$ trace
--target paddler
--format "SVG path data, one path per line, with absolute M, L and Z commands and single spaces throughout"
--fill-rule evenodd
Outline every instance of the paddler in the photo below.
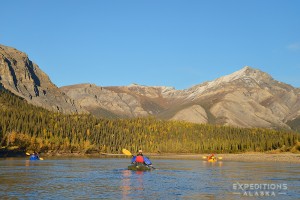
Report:
M 152 165 L 151 161 L 145 156 L 143 154 L 142 150 L 139 150 L 136 156 L 133 156 L 131 162 L 133 163 L 144 164 L 148 165 Z
M 207 160 L 208 158 L 208 160 L 215 159 L 216 158 L 214 154 L 210 154 L 212 155 L 208 156 Z

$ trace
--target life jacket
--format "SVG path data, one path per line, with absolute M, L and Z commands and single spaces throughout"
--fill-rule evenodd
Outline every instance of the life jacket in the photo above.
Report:
M 137 156 L 136 157 L 135 162 L 142 163 L 144 162 L 144 157 L 139 155 Z

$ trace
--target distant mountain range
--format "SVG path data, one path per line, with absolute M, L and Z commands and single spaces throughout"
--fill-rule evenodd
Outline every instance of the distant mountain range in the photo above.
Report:
M 25 98 L 28 102 L 37 106 L 41 106 L 49 110 L 67 113 L 90 113 L 99 117 L 123 118 L 153 116 L 167 120 L 177 120 L 198 123 L 206 123 L 244 127 L 291 128 L 295 128 L 299 127 L 300 121 L 300 89 L 284 83 L 274 80 L 271 76 L 264 72 L 247 66 L 232 74 L 221 77 L 215 80 L 203 83 L 184 90 L 177 90 L 171 87 L 159 86 L 145 86 L 134 84 L 127 86 L 103 87 L 92 84 L 86 84 L 72 85 L 59 88 L 51 82 L 49 78 L 37 65 L 30 61 L 26 54 L 10 47 L 0 45 L 0 88 L 10 91 L 16 95 Z

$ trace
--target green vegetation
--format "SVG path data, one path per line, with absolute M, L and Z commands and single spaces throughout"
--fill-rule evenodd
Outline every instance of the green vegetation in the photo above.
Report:
M 292 120 L 287 122 L 287 123 L 292 129 L 297 131 L 300 132 L 300 117 L 298 117 Z
M 291 131 L 279 131 L 268 129 L 262 129 L 256 128 L 252 129 L 236 128 L 223 126 L 209 125 L 202 125 L 183 122 L 169 121 L 163 121 L 152 118 L 118 119 L 100 119 L 90 115 L 65 115 L 49 111 L 29 104 L 24 100 L 6 91 L 0 91 L 0 147 L 18 146 L 19 148 L 44 152 L 52 151 L 57 152 L 83 152 L 88 153 L 93 152 L 120 153 L 123 147 L 135 153 L 141 147 L 145 152 L 192 153 L 230 153 L 245 152 L 249 151 L 258 152 L 268 151 L 278 149 L 284 149 L 287 151 L 295 146 L 299 140 L 299 134 Z

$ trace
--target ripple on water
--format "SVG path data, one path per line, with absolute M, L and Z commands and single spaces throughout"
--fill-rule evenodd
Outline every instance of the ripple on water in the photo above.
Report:
M 138 172 L 127 170 L 129 163 L 129 159 L 83 159 L 79 158 L 75 159 L 62 159 L 50 158 L 47 160 L 35 162 L 30 162 L 18 159 L 5 160 L 5 159 L 0 160 L 0 196 L 4 199 L 113 199 L 224 199 L 241 199 L 240 191 L 233 190 L 233 184 L 257 184 L 262 183 L 287 184 L 288 188 L 284 197 L 278 196 L 271 199 L 295 199 L 299 197 L 300 179 L 300 164 L 291 164 L 270 162 L 266 163 L 260 162 L 240 162 L 226 161 L 213 163 L 209 163 L 204 161 L 190 160 L 152 160 L 157 170 L 142 172 Z M 260 199 L 252 197 L 251 199 Z

